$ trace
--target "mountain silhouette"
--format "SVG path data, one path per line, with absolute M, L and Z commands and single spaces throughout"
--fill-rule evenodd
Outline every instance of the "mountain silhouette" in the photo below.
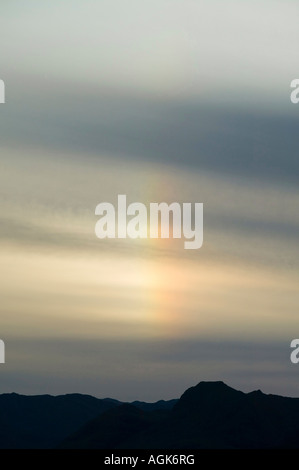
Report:
M 125 448 L 132 447 L 131 443 L 139 433 L 144 433 L 145 430 L 152 429 L 153 426 L 159 426 L 165 415 L 170 412 L 166 410 L 153 410 L 149 412 L 137 408 L 130 404 L 124 404 L 108 412 L 104 413 L 94 420 L 89 423 L 72 436 L 65 440 L 59 447 L 62 448 L 78 448 L 82 449 L 86 448 L 93 449 L 102 448 L 106 449 Z
M 266 449 L 299 448 L 299 399 L 264 394 L 260 390 L 248 393 L 238 391 L 221 382 L 200 382 L 199 384 L 186 390 L 179 400 L 160 401 L 153 403 L 136 401 L 129 404 L 111 399 L 98 399 L 87 395 L 73 394 L 54 397 L 49 395 L 35 396 L 26 396 L 15 394 L 0 394 L 0 448 L 16 448 L 124 449 Z
M 171 409 L 152 412 L 136 410 L 134 421 L 136 428 L 123 425 L 130 423 L 133 410 L 121 407 L 105 412 L 90 425 L 84 426 L 75 434 L 62 442 L 60 448 L 129 448 L 208 449 L 225 449 L 294 448 L 299 448 L 299 399 L 264 394 L 260 391 L 251 392 L 247 394 L 233 389 L 222 382 L 201 382 L 196 386 L 188 389 Z M 109 435 L 105 434 L 105 430 L 109 429 Z
M 91 396 L 86 395 L 74 394 L 54 397 L 49 395 L 33 396 L 26 396 L 13 393 L 0 395 L 0 448 L 51 448 L 72 432 L 99 414 L 117 405 L 107 400 L 99 400 Z
M 12 393 L 0 395 L 0 449 L 51 448 L 55 447 L 68 436 L 72 434 L 86 424 L 106 411 L 120 406 L 122 402 L 110 398 L 100 399 L 87 395 L 77 394 L 71 394 L 59 396 L 42 395 L 38 396 L 26 396 Z M 135 406 L 134 409 L 143 408 L 151 410 L 168 408 L 173 406 L 176 400 L 167 402 L 162 400 L 156 403 L 152 403 L 134 402 Z

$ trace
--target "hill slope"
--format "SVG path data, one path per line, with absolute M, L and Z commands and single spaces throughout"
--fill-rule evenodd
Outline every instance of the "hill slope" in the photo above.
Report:
M 196 386 L 191 388 L 186 391 L 172 409 L 158 412 L 139 410 L 133 406 L 127 407 L 121 406 L 104 413 L 95 420 L 83 427 L 75 434 L 64 440 L 60 447 L 65 448 L 169 448 L 173 449 L 202 448 L 299 448 L 299 399 L 268 395 L 258 391 L 247 394 L 233 389 L 221 382 L 201 382 Z
M 123 403 L 112 399 L 98 399 L 91 396 L 78 394 L 73 394 L 58 396 L 43 395 L 39 396 L 26 396 L 12 393 L 0 395 L 0 449 L 45 448 L 51 448 L 55 447 L 68 436 L 74 433 L 83 426 L 93 420 L 104 412 L 115 408 Z M 152 410 L 173 407 L 175 400 L 168 402 L 147 403 L 139 402 L 135 402 L 135 408 L 148 409 Z

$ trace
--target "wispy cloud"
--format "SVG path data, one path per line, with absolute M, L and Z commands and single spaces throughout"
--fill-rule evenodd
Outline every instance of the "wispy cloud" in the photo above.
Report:
M 153 0 L 149 2 L 115 0 L 48 2 L 27 1 L 25 9 L 13 0 L 3 7 L 1 32 L 7 39 L 1 57 L 8 99 L 0 114 L 1 154 L 0 191 L 0 258 L 1 334 L 7 341 L 7 362 L 2 382 L 4 388 L 29 393 L 75 391 L 110 396 L 117 387 L 120 399 L 152 399 L 172 396 L 200 379 L 223 379 L 236 387 L 265 386 L 265 391 L 285 393 L 281 385 L 285 379 L 287 393 L 297 394 L 296 378 L 288 358 L 289 340 L 298 328 L 298 248 L 299 220 L 297 108 L 289 102 L 289 82 L 295 77 L 298 37 L 297 7 L 290 1 L 253 1 Z M 97 240 L 94 232 L 96 204 L 106 201 L 116 204 L 118 194 L 127 194 L 129 202 L 204 202 L 204 245 L 199 251 L 185 252 L 182 241 Z

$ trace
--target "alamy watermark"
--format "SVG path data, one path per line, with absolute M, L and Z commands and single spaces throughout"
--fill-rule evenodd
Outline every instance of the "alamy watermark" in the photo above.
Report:
M 299 339 L 293 339 L 291 342 L 290 347 L 294 350 L 291 352 L 290 359 L 293 364 L 298 364 L 299 362 Z
M 118 238 L 144 239 L 149 238 L 155 239 L 160 238 L 185 238 L 184 247 L 186 249 L 200 249 L 203 243 L 203 203 L 194 203 L 194 208 L 192 203 L 183 203 L 182 205 L 176 202 L 169 204 L 164 202 L 158 203 L 154 202 L 149 204 L 149 209 L 143 203 L 137 202 L 132 203 L 127 206 L 127 199 L 126 195 L 118 195 L 118 206 L 116 210 L 113 204 L 107 202 L 103 202 L 97 205 L 95 211 L 95 215 L 101 216 L 95 226 L 95 230 L 96 236 L 100 239 L 109 238 L 113 239 Z
M 0 79 L 0 104 L 4 104 L 5 102 L 5 85 L 4 81 Z
M 3 340 L 0 340 L 0 364 L 3 363 L 5 363 L 5 345 Z
M 294 104 L 298 104 L 299 102 L 299 79 L 293 79 L 291 83 L 290 87 L 295 89 L 291 92 L 290 98 L 292 103 Z

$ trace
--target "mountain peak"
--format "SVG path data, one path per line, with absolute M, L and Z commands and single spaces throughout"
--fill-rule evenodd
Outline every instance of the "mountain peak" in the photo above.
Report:
M 229 388 L 231 388 L 222 381 L 201 381 L 194 387 L 192 388 L 202 387 L 206 387 L 216 389 L 222 389 L 226 387 Z
M 222 393 L 241 393 L 225 384 L 223 381 L 202 381 L 197 384 L 197 385 L 190 388 L 183 394 L 181 398 L 183 398 L 187 393 L 190 397 L 191 394 L 201 394 Z
M 244 396 L 244 393 L 231 388 L 222 381 L 200 381 L 197 385 L 190 388 L 185 391 L 174 408 L 177 412 L 190 410 L 192 413 L 195 409 L 205 413 L 209 409 L 213 409 L 216 407 L 222 406 L 226 403 L 228 404 Z

